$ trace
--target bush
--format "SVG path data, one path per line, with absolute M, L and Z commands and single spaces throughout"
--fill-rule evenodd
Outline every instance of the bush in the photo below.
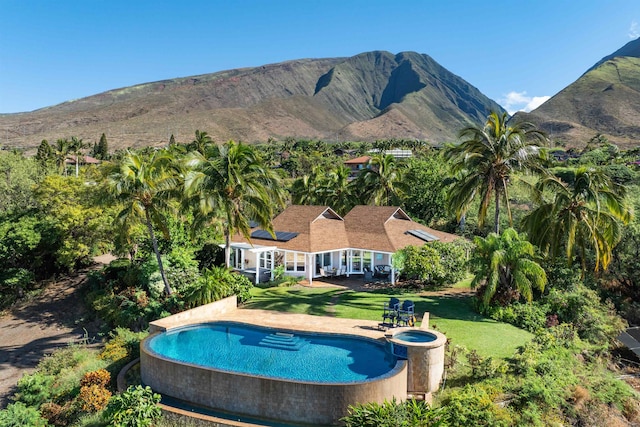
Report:
M 250 290 L 253 286 L 250 280 L 246 277 L 240 274 L 235 273 L 224 267 L 214 267 L 214 268 L 203 271 L 201 277 L 184 291 L 184 297 L 190 307 L 194 307 L 214 302 L 232 295 L 237 295 L 239 302 L 246 302 L 250 297 Z
M 497 390 L 488 386 L 485 387 L 477 385 L 466 385 L 463 389 L 454 391 L 443 399 L 443 417 L 445 421 L 445 425 L 458 426 L 487 426 L 495 427 L 508 426 L 513 424 L 511 419 L 507 411 L 499 407 L 493 401 L 499 395 Z
M 559 322 L 573 324 L 580 338 L 594 344 L 606 345 L 614 340 L 626 326 L 626 322 L 616 314 L 613 304 L 609 302 L 603 303 L 596 292 L 580 284 L 570 291 L 563 291 L 552 288 L 544 299 L 549 307 L 549 314 L 556 314 Z
M 130 361 L 140 356 L 139 349 L 140 343 L 148 334 L 148 332 L 134 332 L 125 328 L 117 328 L 110 333 L 110 339 L 105 345 L 99 356 L 101 358 L 113 362 L 113 367 L 110 369 L 118 370 Z
M 473 247 L 472 243 L 464 239 L 458 239 L 451 243 L 445 243 L 437 241 L 430 243 L 431 247 L 437 250 L 440 256 L 440 262 L 442 266 L 442 276 L 433 278 L 439 286 L 440 285 L 453 284 L 463 279 L 467 273 L 467 254 Z
M 512 324 L 518 327 L 529 331 L 534 332 L 545 327 L 547 323 L 548 306 L 535 302 L 530 304 L 514 303 L 508 306 L 490 307 L 487 311 L 488 316 L 495 320 Z
M 52 388 L 55 378 L 53 375 L 47 375 L 40 373 L 36 373 L 32 374 L 26 374 L 17 382 L 17 393 L 14 399 L 29 406 L 39 407 L 43 403 L 51 399 L 53 393 Z
M 146 427 L 151 425 L 161 417 L 161 410 L 158 404 L 162 396 L 153 392 L 150 387 L 139 386 L 130 386 L 126 391 L 119 395 L 112 397 L 104 413 L 105 417 L 109 422 L 109 425 L 115 427 Z
M 94 385 L 105 387 L 110 383 L 111 377 L 110 373 L 104 369 L 99 369 L 99 370 L 88 372 L 84 374 L 80 382 L 81 387 L 87 386 Z
M 349 415 L 341 419 L 345 424 L 346 427 L 387 427 L 406 426 L 425 427 L 435 425 L 438 421 L 439 415 L 439 411 L 431 408 L 428 403 L 424 401 L 408 400 L 398 403 L 394 398 L 391 402 L 387 401 L 381 404 L 373 403 L 359 404 L 348 408 Z
M 81 405 L 82 410 L 86 412 L 96 412 L 100 411 L 106 407 L 111 397 L 111 392 L 101 385 L 95 384 L 89 384 L 81 387 L 78 399 Z
M 251 289 L 253 288 L 253 284 L 249 278 L 243 275 L 239 274 L 232 274 L 229 282 L 230 286 L 231 294 L 226 296 L 237 295 L 239 303 L 243 303 L 247 301 L 251 298 Z
M 17 402 L 12 404 L 9 404 L 5 410 L 0 411 L 0 427 L 44 427 L 47 425 L 47 421 L 43 418 L 41 416 L 38 410 L 32 407 L 27 406 L 21 402 Z
M 43 418 L 47 419 L 48 423 L 57 426 L 65 426 L 69 425 L 70 421 L 75 418 L 77 411 L 76 405 L 74 405 L 74 401 L 70 401 L 62 405 L 52 402 L 46 402 L 39 408 Z

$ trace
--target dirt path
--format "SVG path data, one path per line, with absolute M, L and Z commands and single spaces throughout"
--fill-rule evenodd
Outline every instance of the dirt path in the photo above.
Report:
M 57 348 L 62 347 L 74 342 L 79 342 L 86 338 L 93 339 L 97 333 L 98 325 L 96 321 L 90 322 L 84 319 L 87 314 L 78 290 L 86 279 L 86 271 L 74 276 L 62 279 L 48 285 L 40 295 L 26 302 L 17 305 L 0 316 L 0 410 L 12 401 L 8 399 L 16 390 L 17 381 L 26 373 L 32 372 L 42 357 Z

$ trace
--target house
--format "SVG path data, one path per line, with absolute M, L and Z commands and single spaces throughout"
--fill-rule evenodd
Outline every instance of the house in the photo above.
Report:
M 371 159 L 371 156 L 363 156 L 351 159 L 344 162 L 344 165 L 350 169 L 349 179 L 354 179 L 360 172 L 362 170 L 367 168 Z
M 82 155 L 77 159 L 79 165 L 101 164 L 100 160 L 97 159 L 93 157 L 86 155 Z M 65 164 L 71 165 L 75 165 L 76 163 L 76 156 L 74 155 L 68 155 L 65 160 Z
M 376 267 L 391 266 L 394 252 L 410 245 L 422 246 L 425 242 L 437 240 L 449 243 L 459 236 L 431 229 L 415 222 L 399 207 L 375 206 L 356 206 L 343 218 L 329 207 L 293 205 L 289 207 L 272 221 L 275 236 L 262 229 L 254 228 L 248 241 L 240 235 L 234 235 L 231 244 L 232 268 L 255 275 L 255 283 L 273 276 L 273 269 L 278 265 L 284 265 L 286 274 L 304 277 L 311 283 L 313 279 L 333 274 L 351 276 L 373 272 Z M 390 280 L 394 282 L 394 271 L 390 269 Z

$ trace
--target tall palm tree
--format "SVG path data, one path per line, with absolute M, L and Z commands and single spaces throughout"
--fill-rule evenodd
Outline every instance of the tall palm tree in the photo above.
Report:
M 67 172 L 66 163 L 67 157 L 70 151 L 70 142 L 66 139 L 57 139 L 54 152 L 56 162 L 59 172 L 66 176 Z
M 573 185 L 569 185 L 558 178 L 550 176 L 543 179 L 537 184 L 539 206 L 523 218 L 523 226 L 529 235 L 529 239 L 552 257 L 558 256 L 563 249 L 570 263 L 576 251 L 580 256 L 583 273 L 586 269 L 586 248 L 591 248 L 595 254 L 595 270 L 606 269 L 610 263 L 613 249 L 621 237 L 621 224 L 628 224 L 631 219 L 631 211 L 625 200 L 626 188 L 615 183 L 601 171 L 593 168 L 582 167 L 576 170 Z M 544 200 L 544 190 L 551 191 L 551 200 Z
M 324 171 L 321 166 L 316 165 L 312 167 L 311 173 L 296 179 L 291 186 L 291 195 L 293 204 L 307 205 L 324 204 L 323 195 L 323 179 Z
M 482 296 L 482 305 L 486 308 L 497 294 L 518 299 L 521 295 L 530 303 L 533 296 L 533 287 L 543 291 L 547 281 L 545 270 L 533 259 L 535 247 L 512 228 L 508 228 L 500 235 L 491 232 L 486 238 L 475 237 L 476 249 L 470 263 L 476 273 L 471 283 L 471 287 L 475 288 L 479 285 L 484 285 Z
M 330 206 L 342 215 L 346 214 L 354 205 L 353 188 L 349 181 L 350 169 L 344 165 L 340 165 L 327 174 L 324 186 L 325 190 L 324 192 L 325 196 L 323 204 Z
M 399 163 L 392 155 L 378 154 L 371 158 L 367 167 L 360 172 L 357 179 L 352 182 L 361 197 L 362 202 L 366 204 L 373 204 L 377 206 L 381 206 L 397 204 L 402 195 L 408 190 L 403 181 L 403 174 L 405 169 L 404 164 Z
M 547 137 L 530 123 L 522 122 L 511 125 L 507 119 L 507 113 L 499 114 L 492 111 L 483 127 L 467 127 L 458 134 L 462 141 L 459 145 L 450 147 L 445 151 L 445 155 L 452 161 L 453 174 L 461 174 L 461 178 L 454 183 L 450 195 L 450 204 L 456 215 L 458 220 L 465 215 L 476 195 L 480 196 L 478 218 L 479 226 L 483 225 L 492 197 L 495 203 L 494 232 L 499 233 L 499 218 L 501 201 L 505 204 L 510 222 L 512 221 L 508 193 L 508 184 L 515 178 L 514 171 L 523 171 L 544 172 L 541 166 L 545 153 L 541 148 L 541 143 L 546 143 Z
M 126 150 L 120 162 L 116 164 L 108 164 L 105 169 L 106 179 L 107 199 L 121 202 L 124 206 L 115 220 L 126 226 L 139 222 L 145 223 L 158 264 L 159 270 L 165 286 L 166 293 L 171 295 L 172 291 L 165 273 L 154 230 L 154 225 L 160 229 L 168 239 L 169 233 L 164 214 L 169 208 L 167 194 L 176 186 L 176 179 L 170 171 L 174 159 L 166 150 L 161 150 L 152 153 L 149 158 Z
M 188 154 L 185 163 L 188 170 L 185 176 L 185 192 L 188 197 L 198 199 L 198 215 L 211 216 L 222 215 L 224 219 L 225 251 L 225 265 L 230 268 L 230 241 L 233 232 L 238 232 L 248 239 L 250 235 L 250 220 L 256 221 L 261 227 L 272 232 L 271 220 L 277 208 L 283 205 L 283 193 L 276 174 L 268 168 L 252 147 L 241 143 L 230 141 L 220 146 L 216 146 L 209 150 L 206 157 L 201 153 L 196 151 Z
M 78 137 L 73 136 L 69 142 L 69 151 L 74 155 L 75 159 L 75 176 L 78 177 L 79 173 L 79 162 L 82 155 L 82 150 L 86 149 L 90 145 L 81 139 L 76 138 Z

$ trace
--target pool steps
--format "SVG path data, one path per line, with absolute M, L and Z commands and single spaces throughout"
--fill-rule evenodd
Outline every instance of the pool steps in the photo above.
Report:
M 266 347 L 279 349 L 293 351 L 297 351 L 304 347 L 307 343 L 307 341 L 296 336 L 294 334 L 281 332 L 276 332 L 271 334 L 264 337 L 259 343 L 259 345 Z

